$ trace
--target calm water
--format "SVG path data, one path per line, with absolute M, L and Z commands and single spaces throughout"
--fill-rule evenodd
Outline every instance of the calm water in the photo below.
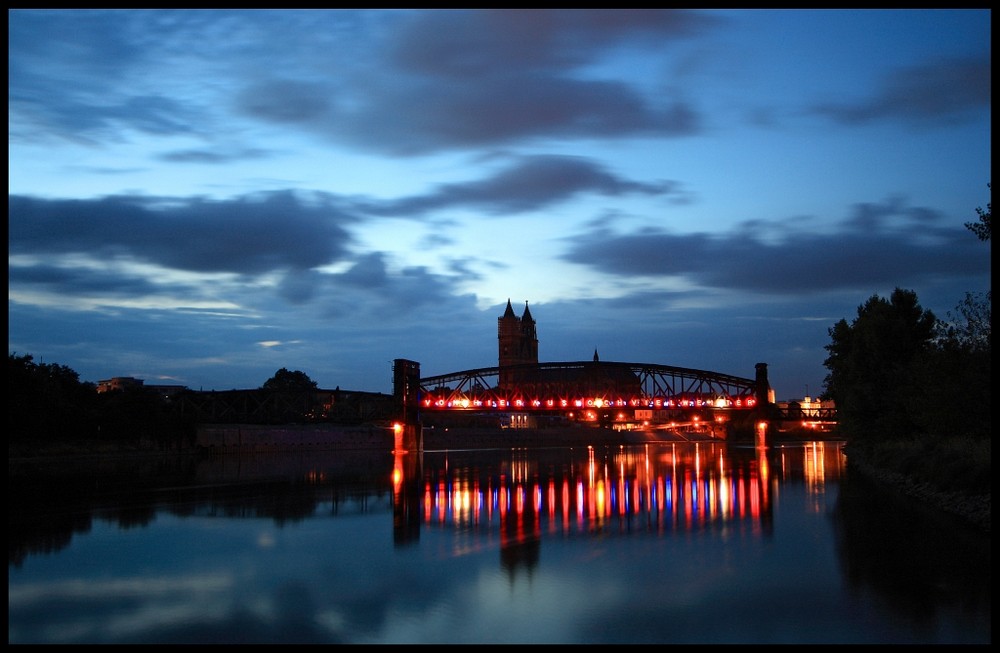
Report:
M 820 442 L 760 449 L 708 442 L 612 447 L 433 452 L 395 456 L 390 453 L 317 451 L 265 456 L 140 458 L 9 467 L 9 643 L 991 643 L 990 537 L 968 530 L 948 517 L 877 492 L 848 474 L 840 443 Z

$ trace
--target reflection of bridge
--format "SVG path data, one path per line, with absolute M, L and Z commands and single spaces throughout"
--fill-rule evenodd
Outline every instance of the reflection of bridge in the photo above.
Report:
M 406 544 L 419 539 L 421 529 L 452 527 L 466 534 L 497 529 L 503 562 L 523 562 L 534 567 L 541 541 L 547 537 L 592 536 L 612 530 L 659 535 L 673 531 L 698 530 L 715 525 L 742 528 L 744 524 L 760 535 L 770 535 L 772 523 L 772 498 L 780 479 L 802 478 L 813 487 L 822 487 L 827 475 L 839 474 L 840 450 L 820 444 L 811 448 L 776 450 L 758 447 L 730 448 L 719 442 L 703 442 L 564 449 L 435 452 L 421 457 L 402 454 L 394 456 L 394 504 L 396 544 Z

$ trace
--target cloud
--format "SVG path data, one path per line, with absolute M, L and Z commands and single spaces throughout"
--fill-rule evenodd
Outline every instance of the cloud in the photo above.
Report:
M 244 160 L 266 158 L 273 156 L 273 151 L 261 148 L 245 148 L 235 151 L 220 151 L 216 149 L 198 149 L 178 150 L 158 155 L 157 160 L 174 163 L 196 163 L 217 165 L 228 164 Z
M 542 209 L 552 204 L 565 201 L 579 194 L 590 193 L 606 196 L 616 196 L 628 194 L 667 195 L 675 193 L 679 184 L 668 181 L 649 183 L 631 181 L 612 174 L 596 161 L 585 157 L 552 155 L 516 157 L 513 164 L 485 179 L 460 183 L 443 184 L 428 193 L 375 204 L 362 202 L 357 209 L 371 214 L 404 216 L 451 208 L 478 209 L 488 213 L 505 215 Z
M 323 84 L 301 82 L 293 80 L 276 79 L 269 81 L 256 83 L 251 87 L 246 88 L 237 102 L 243 111 L 262 120 L 283 123 L 308 123 L 322 119 L 332 108 L 327 98 L 329 90 Z
M 706 14 L 671 11 L 608 12 L 528 10 L 446 11 L 402 12 L 388 21 L 380 40 L 382 47 L 350 52 L 359 61 L 343 62 L 336 72 L 308 82 L 292 77 L 250 80 L 236 99 L 238 112 L 262 121 L 298 126 L 361 149 L 410 156 L 438 151 L 547 139 L 638 135 L 683 136 L 698 133 L 700 120 L 695 109 L 681 97 L 647 98 L 630 84 L 613 77 L 587 76 L 585 68 L 611 52 L 638 42 L 661 44 L 695 35 L 718 22 Z
M 783 295 L 814 292 L 854 290 L 862 292 L 903 279 L 910 283 L 946 278 L 958 280 L 978 278 L 989 265 L 989 252 L 937 212 L 917 207 L 908 208 L 893 200 L 883 205 L 859 204 L 851 218 L 825 229 L 797 230 L 790 224 L 753 222 L 724 234 L 693 233 L 675 234 L 653 229 L 618 235 L 601 226 L 569 239 L 564 259 L 616 276 L 680 277 L 705 288 Z
M 960 122 L 989 111 L 991 104 L 991 63 L 988 56 L 945 59 L 893 71 L 882 80 L 882 86 L 868 98 L 854 102 L 827 103 L 815 106 L 816 113 L 828 116 L 837 122 L 848 125 L 860 125 L 883 120 L 895 120 L 906 124 L 922 126 Z
M 49 200 L 9 195 L 9 253 L 14 254 L 84 254 L 103 260 L 127 258 L 159 265 L 165 268 L 204 272 L 231 272 L 241 274 L 255 274 L 284 269 L 307 269 L 335 262 L 346 257 L 351 240 L 345 226 L 351 219 L 331 204 L 308 205 L 290 192 L 253 195 L 226 201 L 216 201 L 194 198 L 166 200 L 136 196 L 121 196 L 90 200 Z
M 394 33 L 389 58 L 400 68 L 425 74 L 466 80 L 505 75 L 517 70 L 538 71 L 555 71 L 584 65 L 598 59 L 607 49 L 641 43 L 658 44 L 692 37 L 707 32 L 721 20 L 708 14 L 682 10 L 661 9 L 620 11 L 614 10 L 563 10 L 541 9 L 514 10 L 513 9 L 422 12 L 410 14 Z

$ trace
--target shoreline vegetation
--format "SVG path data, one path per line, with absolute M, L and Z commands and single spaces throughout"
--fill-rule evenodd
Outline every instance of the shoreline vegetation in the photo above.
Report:
M 857 455 L 848 445 L 847 449 L 848 463 L 852 471 L 856 471 L 878 484 L 960 518 L 965 522 L 987 534 L 991 534 L 991 494 L 984 494 L 959 491 L 949 491 L 937 488 L 931 483 L 886 467 L 878 467 L 863 455 Z
M 972 438 L 943 438 L 937 441 L 923 439 L 918 441 L 887 440 L 875 443 L 845 439 L 845 447 L 849 468 L 882 486 L 958 517 L 987 534 L 991 534 L 991 441 Z

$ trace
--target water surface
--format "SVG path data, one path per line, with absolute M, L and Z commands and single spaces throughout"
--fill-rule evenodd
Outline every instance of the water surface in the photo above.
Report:
M 409 453 L 320 451 L 248 456 L 172 456 L 10 465 L 9 643 L 990 643 L 990 536 L 972 531 L 952 518 L 879 491 L 849 474 L 841 443 L 821 442 L 762 448 L 706 442 L 611 446 Z

